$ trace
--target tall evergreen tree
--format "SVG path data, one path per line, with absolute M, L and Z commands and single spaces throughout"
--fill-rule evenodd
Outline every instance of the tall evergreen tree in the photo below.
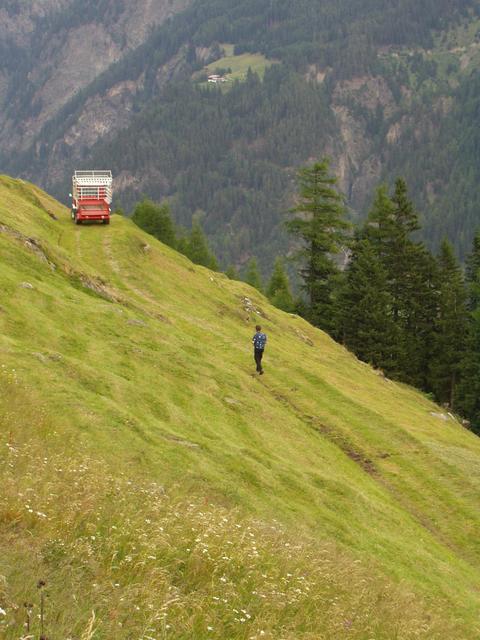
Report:
M 133 222 L 145 231 L 171 247 L 176 247 L 176 238 L 175 227 L 171 217 L 170 210 L 168 203 L 164 203 L 159 205 L 148 199 L 143 199 L 135 208 L 132 217 Z
M 474 237 L 472 250 L 466 261 L 466 282 L 468 289 L 468 307 L 472 312 L 480 306 L 480 230 L 477 230 Z
M 369 241 L 365 239 L 357 239 L 353 245 L 351 259 L 345 274 L 345 279 L 337 300 L 338 324 L 342 341 L 350 349 L 361 359 L 383 370 L 387 375 L 395 377 L 398 373 L 398 330 L 392 318 L 393 301 L 388 289 L 386 271 Z
M 400 307 L 401 311 L 400 315 L 397 319 L 397 325 L 401 332 L 401 379 L 421 389 L 430 390 L 429 383 L 429 365 L 433 346 L 435 329 L 435 320 L 438 310 L 438 301 L 439 279 L 437 262 L 434 257 L 423 244 L 415 244 L 410 252 L 410 269 L 403 274 L 406 280 Z
M 411 236 L 419 228 L 418 215 L 407 195 L 407 188 L 404 180 L 398 178 L 391 198 L 385 186 L 379 188 L 363 231 L 364 235 L 371 243 L 386 272 L 387 287 L 392 303 L 392 318 L 397 328 L 398 351 L 398 378 L 421 388 L 426 388 L 428 376 L 428 364 L 433 332 L 433 322 L 436 312 L 437 285 L 435 260 L 423 245 L 414 241 Z
M 288 276 L 284 268 L 282 258 L 277 257 L 275 261 L 273 272 L 267 288 L 267 295 L 271 302 L 277 307 L 287 312 L 292 312 L 294 308 L 294 302 L 290 287 Z
M 466 278 L 467 290 L 468 322 L 464 356 L 461 365 L 460 374 L 460 380 L 457 391 L 456 409 L 470 421 L 473 430 L 480 435 L 480 232 L 477 232 L 474 239 L 472 251 L 467 260 Z
M 239 279 L 237 270 L 234 265 L 229 265 L 225 271 L 225 275 L 231 280 L 237 280 Z
M 245 282 L 246 282 L 261 292 L 263 291 L 263 287 L 260 274 L 258 268 L 256 257 L 252 257 L 247 264 L 245 275 Z
M 185 245 L 184 253 L 195 263 L 209 268 L 215 271 L 218 271 L 218 263 L 214 254 L 210 251 L 206 237 L 198 220 L 194 220 L 191 231 Z
M 412 254 L 415 250 L 415 244 L 411 238 L 411 233 L 419 228 L 418 217 L 411 202 L 407 199 L 407 191 L 405 181 L 399 178 L 396 182 L 393 195 L 389 197 L 386 186 L 382 185 L 377 191 L 372 209 L 369 214 L 366 227 L 366 235 L 372 243 L 387 272 L 390 292 L 393 298 L 393 316 L 396 321 L 405 316 L 405 307 L 408 303 L 411 291 L 411 279 L 410 275 Z
M 308 319 L 314 324 L 324 329 L 331 331 L 334 325 L 333 316 L 332 295 L 334 278 L 339 271 L 333 257 L 346 242 L 346 232 L 349 225 L 344 219 L 345 213 L 344 196 L 336 189 L 337 179 L 329 174 L 329 163 L 326 159 L 303 168 L 299 171 L 299 202 L 292 212 L 298 215 L 287 223 L 288 230 L 302 241 L 302 246 L 297 255 L 301 262 L 300 274 L 304 282 L 303 286 L 308 298 Z
M 465 351 L 460 370 L 461 376 L 457 389 L 455 409 L 470 421 L 472 430 L 480 436 L 480 307 L 470 312 L 468 327 L 465 344 Z
M 459 378 L 462 359 L 464 355 L 467 323 L 466 293 L 462 271 L 456 259 L 452 248 L 448 241 L 444 240 L 441 247 L 438 260 L 439 264 L 439 284 L 438 315 L 436 319 L 430 373 L 431 386 L 438 400 L 443 403 L 448 403 L 451 408 L 455 408 L 455 393 Z
M 362 235 L 369 240 L 376 254 L 386 267 L 389 260 L 390 250 L 394 235 L 392 231 L 394 224 L 393 218 L 394 204 L 388 193 L 387 185 L 380 185 L 376 190 L 374 199 L 365 224 L 362 230 Z

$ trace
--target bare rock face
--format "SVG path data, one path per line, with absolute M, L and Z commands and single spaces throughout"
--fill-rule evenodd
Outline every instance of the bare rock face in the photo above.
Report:
M 113 127 L 127 125 L 131 114 L 132 97 L 143 84 L 140 78 L 138 82 L 130 81 L 118 83 L 101 96 L 95 95 L 86 102 L 83 113 L 67 132 L 63 141 L 69 146 L 79 145 L 90 146 L 110 132 Z
M 36 94 L 34 99 L 40 99 L 45 106 L 42 110 L 42 116 L 47 117 L 54 113 L 59 103 L 63 103 L 74 94 L 93 80 L 113 63 L 120 58 L 122 52 L 120 46 L 114 42 L 111 35 L 103 25 L 97 24 L 83 25 L 72 31 L 65 31 L 61 36 L 62 45 L 58 46 L 55 42 L 48 42 L 45 48 L 45 54 L 47 59 L 56 61 L 55 72 L 50 75 L 47 82 L 42 82 L 42 77 L 46 71 L 44 66 L 37 68 L 32 74 L 33 81 L 40 87 Z
M 64 10 L 74 3 L 74 0 L 30 0 L 28 3 L 21 0 L 13 0 L 8 6 L 0 7 L 0 42 L 9 39 L 19 46 L 27 46 L 36 30 L 39 19 L 45 18 L 57 11 Z
M 112 87 L 103 95 L 95 95 L 87 100 L 79 117 L 66 132 L 63 137 L 55 143 L 44 169 L 43 180 L 50 185 L 62 180 L 65 160 L 71 161 L 75 158 L 79 158 L 99 140 L 120 129 L 128 126 L 132 115 L 133 98 L 143 84 L 143 78 L 139 78 L 137 82 L 131 81 L 118 83 Z
M 14 0 L 5 8 L 0 8 L 0 52 L 6 52 L 0 59 L 0 149 L 5 153 L 22 151 L 29 147 L 43 126 L 52 119 L 67 102 L 132 49 L 142 44 L 153 28 L 189 4 L 189 0 L 137 0 L 133 2 L 110 1 L 97 11 L 95 0 Z M 129 108 L 129 95 L 133 96 L 138 87 L 127 85 L 115 87 L 109 95 L 93 97 L 86 106 L 85 112 L 64 141 L 67 145 L 78 136 L 85 136 L 85 144 L 95 142 L 98 137 L 115 126 L 120 127 L 125 124 L 124 114 Z M 16 94 L 15 103 L 9 101 L 8 95 Z M 88 119 L 89 127 L 81 126 Z
M 134 48 L 140 45 L 146 38 L 149 34 L 152 28 L 161 24 L 168 18 L 178 12 L 184 9 L 190 4 L 188 0 L 135 0 L 135 2 L 125 2 L 125 10 L 122 14 L 114 27 L 114 33 L 116 37 L 120 36 L 125 37 L 126 41 L 127 47 Z
M 334 160 L 335 170 L 341 189 L 345 193 L 354 209 L 362 209 L 375 186 L 379 181 L 382 171 L 382 161 L 372 142 L 372 138 L 367 131 L 365 120 L 358 112 L 367 112 L 373 116 L 380 113 L 387 119 L 395 118 L 397 106 L 385 79 L 377 76 L 362 76 L 338 82 L 333 92 L 332 109 L 336 117 L 338 131 L 338 135 L 332 143 L 331 155 Z M 385 141 L 390 144 L 397 141 L 402 128 L 400 123 L 395 123 L 390 129 Z
M 395 102 L 392 94 L 384 78 L 377 76 L 362 76 L 340 82 L 335 89 L 334 94 L 334 99 L 340 102 L 349 98 L 371 111 L 381 107 L 387 117 L 391 116 L 395 109 Z

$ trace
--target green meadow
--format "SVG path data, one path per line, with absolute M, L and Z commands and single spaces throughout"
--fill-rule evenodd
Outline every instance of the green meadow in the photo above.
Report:
M 0 176 L 0 532 L 0 638 L 135 639 L 324 639 L 387 640 L 415 638 L 457 640 L 480 639 L 480 510 L 480 440 L 421 393 L 388 380 L 300 318 L 275 309 L 255 289 L 198 266 L 143 232 L 130 221 L 114 215 L 110 226 L 72 224 L 68 210 L 33 185 Z M 251 340 L 257 322 L 268 334 L 264 377 L 255 376 Z
M 244 81 L 250 68 L 252 72 L 259 74 L 259 78 L 263 78 L 266 68 L 277 62 L 268 59 L 261 54 L 246 53 L 238 55 L 234 55 L 233 49 L 233 45 L 225 44 L 221 46 L 225 53 L 224 57 L 209 64 L 203 70 L 209 74 L 214 74 L 216 69 L 231 69 L 231 72 L 225 75 L 229 83 L 237 80 Z

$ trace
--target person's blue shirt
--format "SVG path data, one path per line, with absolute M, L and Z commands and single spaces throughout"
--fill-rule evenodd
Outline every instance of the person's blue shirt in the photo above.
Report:
M 261 332 L 257 332 L 253 337 L 252 341 L 255 349 L 263 351 L 264 350 L 267 339 L 267 338 L 266 334 Z

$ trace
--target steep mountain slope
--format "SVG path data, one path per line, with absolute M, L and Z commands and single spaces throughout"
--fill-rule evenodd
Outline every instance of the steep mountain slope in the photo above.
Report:
M 16 638 L 24 613 L 20 603 L 34 601 L 35 581 L 46 578 L 50 595 L 49 634 L 79 637 L 90 619 L 102 638 L 111 637 L 117 624 L 124 626 L 121 637 L 312 638 L 476 638 L 480 563 L 478 525 L 480 440 L 419 393 L 383 378 L 303 320 L 274 309 L 252 288 L 197 266 L 140 231 L 128 220 L 115 216 L 110 227 L 71 225 L 68 211 L 36 187 L 4 177 L 0 180 L 0 398 L 2 447 L 0 519 L 7 533 L 0 543 L 0 605 L 8 638 Z M 251 334 L 259 319 L 269 335 L 265 377 L 252 377 Z M 226 613 L 211 605 L 241 584 Z M 289 584 L 293 575 L 308 578 L 308 589 Z M 290 606 L 284 619 L 275 608 L 277 600 Z M 270 576 L 270 597 L 258 586 Z M 166 610 L 174 621 L 167 629 Z M 151 593 L 161 594 L 156 605 Z
M 63 106 L 89 85 L 114 63 L 119 62 L 130 51 L 142 44 L 152 30 L 174 14 L 187 6 L 188 0 L 143 0 L 133 3 L 127 3 L 120 0 L 103 0 L 99 2 L 71 0 L 37 0 L 27 3 L 17 0 L 4 3 L 0 10 L 0 144 L 3 154 L 18 153 L 30 147 L 44 126 L 56 116 Z M 104 104 L 88 136 L 90 141 L 108 132 L 111 127 L 125 124 L 125 112 L 128 108 L 131 86 L 122 86 L 109 96 L 109 111 Z
M 412 120 L 406 123 L 401 137 L 396 141 L 398 153 L 394 170 L 405 176 L 417 197 L 417 202 L 424 212 L 425 234 L 431 246 L 438 247 L 444 238 L 454 239 L 458 254 L 463 261 L 471 251 L 473 233 L 480 227 L 480 218 L 478 213 L 479 185 L 479 159 L 478 116 L 480 100 L 480 77 L 477 67 L 460 81 L 450 99 L 436 99 L 435 110 L 438 122 L 437 126 L 428 125 L 427 104 L 419 108 L 418 119 L 427 126 L 421 127 Z M 411 148 L 416 148 L 415 163 L 411 162 Z M 390 173 L 394 169 L 390 160 Z
M 119 0 L 96 3 L 68 0 L 33 4 L 29 10 L 23 3 L 9 2 L 8 32 L 0 32 L 3 72 L 0 89 L 5 108 L 0 111 L 0 170 L 34 180 L 63 200 L 72 168 L 110 166 L 118 177 L 117 197 L 126 210 L 144 194 L 159 200 L 169 197 L 176 221 L 189 227 L 194 213 L 201 216 L 223 267 L 232 262 L 241 268 L 254 253 L 267 274 L 276 253 L 288 252 L 290 245 L 282 223 L 295 192 L 293 176 L 298 165 L 328 154 L 353 211 L 362 216 L 371 203 L 373 190 L 381 180 L 408 174 L 412 181 L 412 194 L 426 219 L 425 239 L 434 248 L 445 231 L 463 256 L 470 243 L 477 221 L 473 197 L 467 197 L 476 183 L 456 144 L 457 132 L 448 115 L 453 108 L 456 120 L 471 120 L 460 84 L 466 84 L 478 61 L 478 3 L 474 0 L 417 3 L 410 0 L 342 2 L 236 2 L 225 0 L 125 3 Z M 233 55 L 267 67 L 266 86 L 241 81 L 232 96 L 224 89 L 206 92 L 205 69 L 228 69 Z M 442 155 L 447 148 L 466 176 L 464 189 L 457 190 L 458 179 L 444 175 L 443 163 L 427 161 Z M 452 203 L 452 190 L 468 201 L 460 213 Z M 442 123 L 442 137 L 437 136 L 434 124 Z M 228 86 L 243 75 L 233 72 Z M 188 119 L 180 117 L 188 104 Z

